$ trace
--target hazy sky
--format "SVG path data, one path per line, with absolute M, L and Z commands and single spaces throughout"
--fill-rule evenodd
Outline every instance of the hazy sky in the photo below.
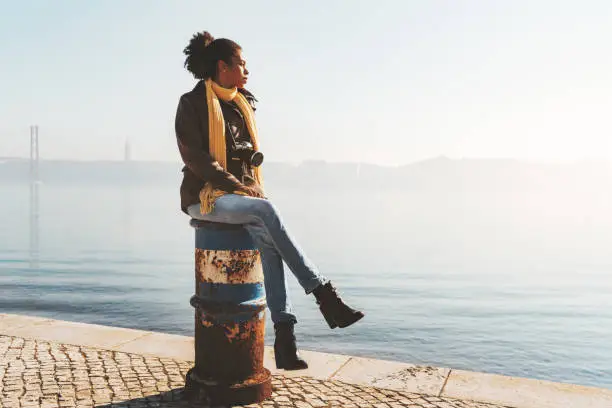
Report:
M 40 125 L 41 156 L 48 158 L 121 159 L 128 136 L 135 159 L 178 161 L 173 126 L 178 97 L 196 83 L 183 67 L 183 49 L 194 32 L 208 29 L 215 37 L 229 37 L 242 45 L 252 75 L 248 87 L 259 97 L 258 119 L 262 149 L 270 161 L 296 161 L 315 159 L 402 164 L 441 155 L 452 157 L 508 157 L 553 161 L 594 157 L 612 159 L 612 1 L 503 0 L 289 1 L 226 1 L 78 0 L 30 1 L 0 0 L 0 156 L 28 156 L 30 124 Z

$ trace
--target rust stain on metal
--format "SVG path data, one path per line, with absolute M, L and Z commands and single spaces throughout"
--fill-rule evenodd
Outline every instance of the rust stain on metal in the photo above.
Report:
M 230 343 L 234 341 L 238 336 L 240 332 L 240 328 L 238 324 L 225 324 L 224 327 L 226 333 L 226 337 Z
M 227 338 L 230 343 L 237 341 L 247 341 L 252 335 L 260 326 L 258 321 L 259 319 L 255 318 L 255 319 L 240 323 L 228 324 L 224 325 L 227 335 L 226 333 Z
M 260 371 L 263 365 L 265 327 L 265 314 L 257 314 L 247 321 L 241 322 L 232 322 L 220 324 L 208 321 L 205 314 L 200 311 L 199 321 L 208 323 L 196 326 L 196 363 L 198 374 L 201 378 L 214 378 L 221 381 L 243 381 Z
M 230 251 L 230 256 L 225 265 L 224 266 L 228 274 L 231 275 L 231 280 L 240 283 L 244 282 L 253 269 L 254 265 L 259 259 L 259 255 L 258 251 L 248 250 L 250 251 Z
M 256 250 L 245 250 L 217 251 L 196 249 L 196 277 L 200 282 L 223 283 L 248 283 L 257 280 L 263 280 L 263 276 L 260 277 L 260 252 Z

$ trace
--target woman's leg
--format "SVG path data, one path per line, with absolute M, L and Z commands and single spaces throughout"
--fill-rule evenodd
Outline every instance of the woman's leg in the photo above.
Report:
M 286 280 L 282 265 L 282 259 L 286 262 L 306 292 L 310 293 L 315 288 L 325 282 L 314 265 L 309 261 L 287 231 L 275 207 L 268 200 L 233 194 L 227 194 L 217 198 L 213 211 L 209 214 L 200 215 L 199 204 L 188 207 L 188 214 L 194 218 L 210 221 L 234 224 L 244 224 L 261 251 L 267 295 L 273 321 L 275 316 L 280 321 L 295 320 L 295 316 L 291 312 L 291 305 L 287 293 Z
M 293 312 L 287 286 L 287 280 L 284 270 L 283 261 L 280 255 L 267 235 L 265 227 L 259 223 L 253 223 L 249 224 L 244 224 L 244 228 L 249 232 L 260 251 L 264 276 L 267 301 L 273 323 L 288 322 L 297 323 L 297 319 Z

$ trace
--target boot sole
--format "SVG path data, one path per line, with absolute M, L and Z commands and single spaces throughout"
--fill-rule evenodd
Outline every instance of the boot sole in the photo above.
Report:
M 347 323 L 343 325 L 339 325 L 332 317 L 322 313 L 324 318 L 331 329 L 340 328 L 345 328 L 350 326 L 360 320 L 364 317 L 364 313 L 360 313 L 356 315 Z
M 290 371 L 300 370 L 307 369 L 309 365 L 303 366 L 298 366 L 296 367 L 288 366 L 284 360 L 280 359 L 277 360 L 275 355 L 276 367 L 278 369 L 282 369 Z
M 287 371 L 293 371 L 304 370 L 308 368 L 308 366 L 290 367 L 288 367 L 284 365 L 278 365 L 277 363 L 276 368 L 279 369 L 283 369 Z
M 277 352 L 277 347 L 275 344 L 274 349 L 274 354 L 275 364 L 277 369 L 292 370 L 302 370 L 308 368 L 308 364 L 298 356 L 302 362 L 302 363 L 293 367 L 290 363 L 296 361 L 292 359 L 287 360 L 284 354 Z

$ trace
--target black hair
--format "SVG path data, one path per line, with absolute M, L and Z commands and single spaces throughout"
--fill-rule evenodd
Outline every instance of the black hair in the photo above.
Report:
M 182 52 L 187 56 L 184 65 L 189 72 L 191 72 L 196 79 L 203 79 L 214 78 L 217 73 L 217 61 L 222 60 L 228 64 L 233 66 L 232 56 L 236 55 L 236 51 L 241 49 L 240 45 L 233 41 L 225 38 L 218 39 L 214 39 L 209 32 L 205 31 L 194 34 L 189 43 Z

